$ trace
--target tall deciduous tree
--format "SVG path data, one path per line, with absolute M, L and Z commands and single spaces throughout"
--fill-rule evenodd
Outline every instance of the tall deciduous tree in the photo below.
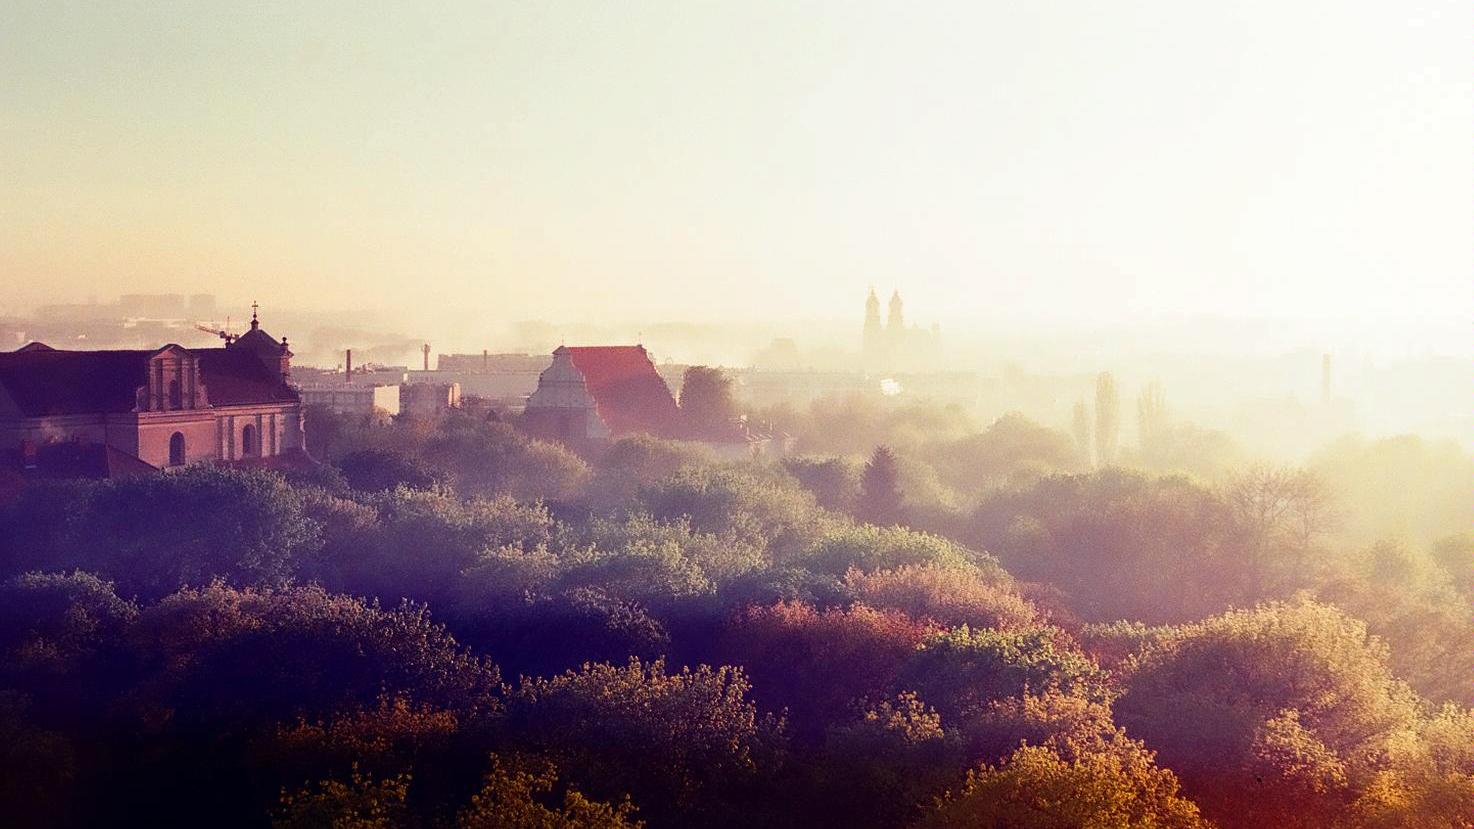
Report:
M 1079 462 L 1082 468 L 1088 469 L 1093 466 L 1093 458 L 1091 442 L 1091 429 L 1087 404 L 1082 398 L 1075 405 L 1073 412 L 1072 430 Z
M 694 436 L 701 437 L 717 436 L 734 422 L 738 415 L 737 405 L 733 395 L 731 379 L 719 369 L 707 366 L 691 366 L 684 372 L 680 400 L 680 409 L 686 424 Z
M 1160 382 L 1151 382 L 1138 395 L 1137 405 L 1138 423 L 1138 443 L 1143 460 L 1154 461 L 1162 454 L 1164 441 L 1168 438 L 1170 424 L 1164 391 Z
M 1098 375 L 1097 381 L 1095 413 L 1096 417 L 1095 441 L 1097 459 L 1102 466 L 1109 466 L 1115 463 L 1119 439 L 1119 398 L 1113 376 L 1107 371 Z
M 861 492 L 857 512 L 861 519 L 880 526 L 889 526 L 902 522 L 902 494 L 899 484 L 899 472 L 896 456 L 889 447 L 879 446 L 874 451 L 864 471 L 861 483 Z
M 1115 708 L 1121 725 L 1159 752 L 1159 760 L 1182 775 L 1184 787 L 1214 821 L 1226 827 L 1314 827 L 1363 824 L 1345 820 L 1347 805 L 1363 795 L 1378 797 L 1380 787 L 1400 784 L 1385 774 L 1386 758 L 1411 749 L 1408 737 L 1418 729 L 1421 702 L 1388 670 L 1386 645 L 1369 635 L 1365 624 L 1333 606 L 1301 600 L 1234 611 L 1173 630 L 1137 659 Z M 1381 825 L 1436 825 L 1387 822 Z

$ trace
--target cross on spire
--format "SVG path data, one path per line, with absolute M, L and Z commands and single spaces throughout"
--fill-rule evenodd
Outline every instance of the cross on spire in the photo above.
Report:
M 251 325 L 252 330 L 255 330 L 259 328 L 258 311 L 259 306 L 257 302 L 253 300 L 252 307 L 253 312 L 252 316 Z

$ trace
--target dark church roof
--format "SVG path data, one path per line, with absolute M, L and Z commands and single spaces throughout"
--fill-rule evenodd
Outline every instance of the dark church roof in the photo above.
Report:
M 278 341 L 259 327 L 259 321 L 253 317 L 249 330 L 244 334 L 234 340 L 229 347 L 235 350 L 244 351 L 256 354 L 264 359 L 276 359 L 286 348 L 285 341 Z
M 635 432 L 648 432 L 659 435 L 671 435 L 678 426 L 678 411 L 675 400 L 642 346 L 612 346 L 608 347 L 563 347 L 584 379 L 586 388 L 594 399 L 600 417 L 615 436 Z
M 199 357 L 203 379 L 210 404 L 218 406 L 297 401 L 298 395 L 282 378 L 274 365 L 265 363 L 255 354 L 240 349 L 238 342 L 228 348 L 194 349 L 190 352 Z
M 147 363 L 159 350 L 63 351 L 34 342 L 14 352 L 0 352 L 0 399 L 7 395 L 24 417 L 39 417 L 75 414 L 126 413 L 136 409 L 138 389 L 147 385 Z M 234 347 L 188 350 L 200 359 L 202 377 L 211 405 L 234 405 L 296 401 L 298 396 L 282 379 L 276 369 L 248 350 Z
M 0 386 L 24 416 L 31 417 L 85 413 L 115 413 L 132 411 L 136 405 L 137 389 L 147 384 L 147 361 L 154 351 L 121 350 L 117 351 L 61 351 L 34 342 L 17 351 L 0 354 Z

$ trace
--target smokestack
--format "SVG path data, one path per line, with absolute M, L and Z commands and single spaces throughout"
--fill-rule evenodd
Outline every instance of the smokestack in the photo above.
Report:
M 432 347 L 427 343 L 422 346 L 423 362 L 423 370 L 427 372 L 430 370 L 429 356 Z
M 352 350 L 347 348 L 345 356 L 345 382 L 351 382 L 352 378 L 353 365 L 352 362 Z
M 489 355 L 487 349 L 483 349 L 483 370 L 488 369 L 489 365 Z
M 1329 406 L 1331 402 L 1331 354 L 1325 353 L 1322 358 L 1322 383 L 1321 381 L 1322 401 L 1323 405 Z

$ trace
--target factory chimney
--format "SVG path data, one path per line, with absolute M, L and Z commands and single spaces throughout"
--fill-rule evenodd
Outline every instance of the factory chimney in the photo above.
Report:
M 352 350 L 347 348 L 345 355 L 345 383 L 351 383 L 353 370 L 352 357 Z
M 489 366 L 489 357 L 488 350 L 483 349 L 483 371 L 487 370 Z
M 431 348 L 430 344 L 427 343 L 422 346 L 423 362 L 423 370 L 427 372 L 430 370 L 430 364 L 429 359 Z

